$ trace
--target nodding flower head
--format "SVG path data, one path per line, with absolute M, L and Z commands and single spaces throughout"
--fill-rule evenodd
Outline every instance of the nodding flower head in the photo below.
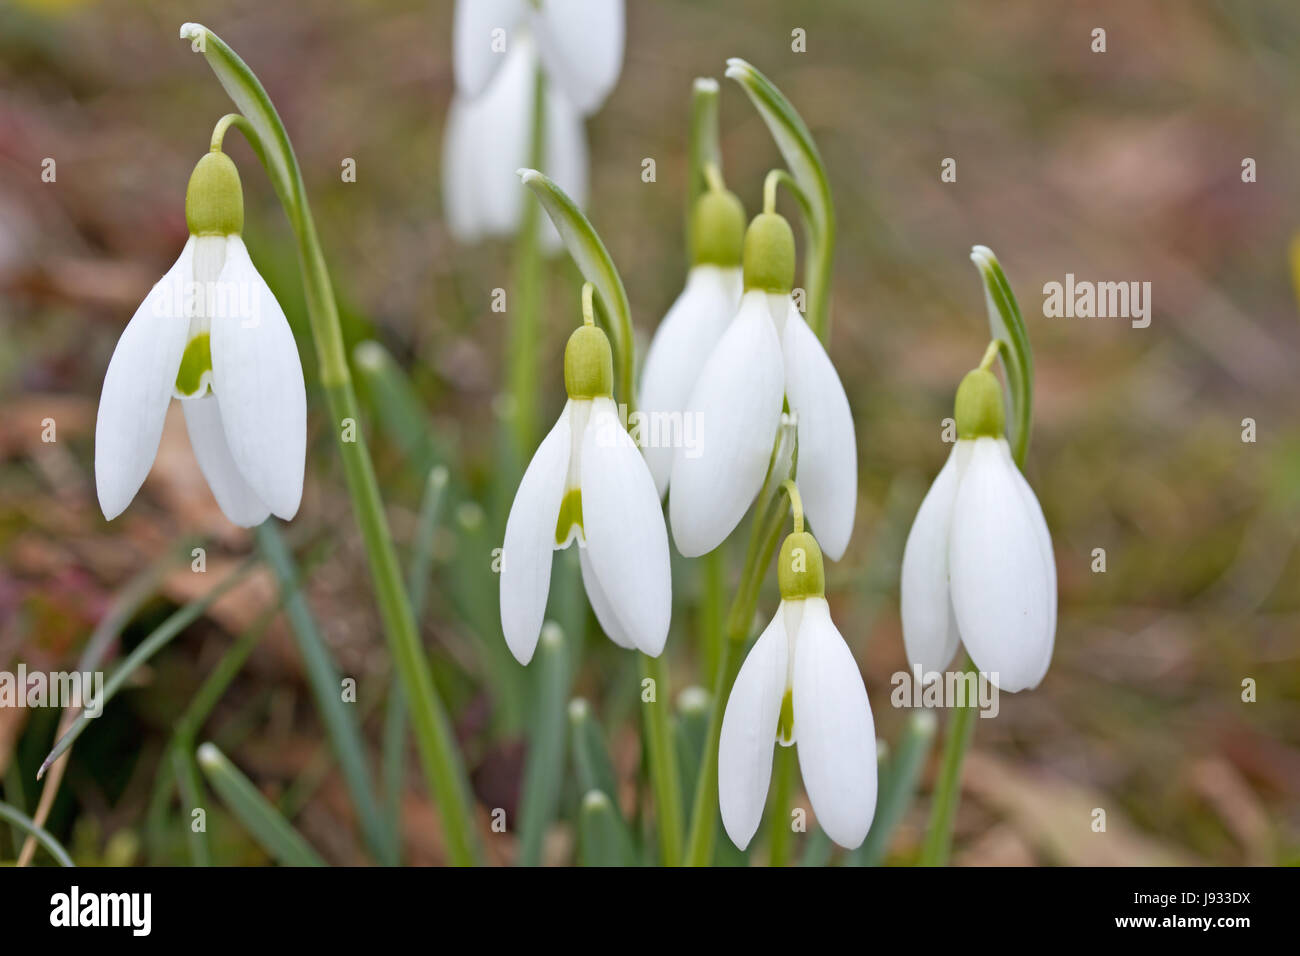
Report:
M 1056 572 L 1050 535 L 1038 500 L 1014 461 L 1004 431 L 1003 399 L 998 381 L 987 367 L 992 351 L 985 365 L 966 374 L 957 392 L 955 415 L 958 439 L 918 511 L 904 550 L 901 578 L 901 609 L 905 647 L 912 666 L 924 673 L 941 672 L 951 661 L 962 643 L 976 666 L 1003 691 L 1013 692 L 1039 685 L 1048 670 L 1053 650 L 1057 610 Z
M 234 524 L 254 527 L 273 513 L 288 520 L 297 512 L 302 492 L 306 438 L 306 403 L 302 368 L 294 339 L 281 307 L 253 265 L 239 233 L 243 225 L 243 203 L 238 172 L 227 155 L 214 148 L 197 163 L 186 193 L 186 217 L 191 235 L 176 262 L 149 293 L 122 333 L 106 372 L 96 423 L 95 466 L 97 493 L 104 516 L 111 520 L 127 508 L 143 483 L 156 456 L 170 399 L 180 399 L 196 459 L 222 511 Z
M 698 424 L 698 448 L 675 448 L 670 477 L 669 515 L 675 543 L 682 554 L 695 557 L 718 547 L 738 524 L 760 490 L 767 472 L 775 436 L 785 405 L 797 418 L 799 474 L 810 522 L 828 556 L 837 561 L 844 553 L 852 531 L 856 505 L 857 465 L 854 423 L 846 393 L 823 345 L 804 320 L 791 295 L 794 271 L 794 241 L 789 225 L 778 213 L 764 212 L 751 221 L 743 243 L 744 292 L 737 311 L 701 368 L 682 413 Z
M 667 534 L 658 494 L 643 457 L 625 429 L 612 396 L 612 355 L 608 338 L 592 321 L 590 284 L 584 288 L 584 325 L 572 334 L 566 347 L 564 377 L 569 399 L 555 426 L 541 443 L 526 470 L 509 513 L 501 559 L 500 608 L 505 639 L 515 657 L 526 665 L 534 654 L 545 614 L 554 551 L 577 543 L 585 592 L 603 630 L 616 644 L 658 657 L 666 640 L 671 610 L 671 582 Z

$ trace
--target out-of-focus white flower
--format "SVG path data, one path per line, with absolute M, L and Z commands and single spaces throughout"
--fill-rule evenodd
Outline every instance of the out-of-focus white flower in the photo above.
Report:
M 451 231 L 461 241 L 472 242 L 486 237 L 514 235 L 518 230 L 525 196 L 518 188 L 516 169 L 537 165 L 532 155 L 533 111 L 540 81 L 543 85 L 541 169 L 581 206 L 587 197 L 587 150 L 583 119 L 598 108 L 616 82 L 621 68 L 624 43 L 624 6 L 622 0 L 462 0 L 456 5 L 453 33 L 456 92 L 450 108 L 444 142 L 443 173 L 444 202 Z M 543 234 L 550 248 L 559 249 L 559 236 L 547 219 Z
M 804 785 L 820 826 L 834 842 L 849 849 L 861 844 L 871 825 L 877 796 L 877 760 L 874 724 L 865 687 L 851 652 L 831 619 L 825 595 L 822 555 L 812 535 L 802 531 L 796 516 L 796 531 L 785 539 L 778 563 L 782 600 L 775 616 L 756 642 L 739 671 L 724 712 L 719 745 L 719 803 L 724 826 L 732 841 L 742 850 L 749 844 L 762 818 L 771 776 L 774 744 L 795 745 Z
M 854 423 L 844 388 L 821 342 L 807 324 L 793 300 L 794 242 L 788 223 L 776 213 L 764 213 L 756 217 L 745 236 L 743 297 L 736 315 L 705 362 L 683 412 L 698 422 L 699 448 L 674 450 L 669 511 L 674 540 L 681 554 L 695 557 L 719 546 L 742 519 L 764 482 L 784 403 L 797 418 L 799 480 L 809 519 L 827 555 L 836 560 L 843 555 L 852 532 L 856 505 L 857 463 Z
M 131 503 L 151 468 L 157 452 L 170 398 L 180 398 L 194 454 L 220 508 L 235 525 L 257 526 L 272 513 L 289 520 L 297 512 L 302 494 L 306 439 L 306 399 L 300 357 L 282 309 L 252 263 L 239 233 L 243 222 L 242 194 L 236 169 L 224 152 L 212 151 L 197 164 L 187 192 L 186 211 L 191 234 L 177 261 L 146 297 L 120 337 L 105 375 L 96 425 L 95 464 L 97 494 L 104 516 L 111 521 Z
M 578 542 L 583 583 L 590 603 L 605 633 L 618 645 L 658 657 L 664 648 L 671 614 L 671 579 L 667 534 L 659 499 L 644 458 L 624 428 L 612 397 L 612 352 L 604 332 L 590 323 L 574 331 L 565 350 L 565 381 L 569 399 L 555 426 L 538 447 L 522 479 L 508 517 L 501 560 L 500 605 L 503 630 L 508 646 L 521 664 L 531 661 L 544 621 L 554 551 Z
M 1037 687 L 1048 670 L 1053 650 L 1057 611 L 1056 571 L 1050 535 L 1040 505 L 1014 461 L 1003 433 L 1004 416 L 1000 386 L 991 372 L 980 368 L 968 374 L 958 389 L 955 416 L 959 439 L 922 503 L 907 540 L 901 570 L 901 612 L 905 645 L 911 665 L 925 674 L 944 670 L 962 642 L 976 667 L 1005 692 Z
M 717 186 L 702 194 L 692 213 L 692 265 L 683 290 L 655 331 L 643 369 L 639 408 L 644 423 L 643 449 L 661 498 L 668 488 L 675 448 L 683 447 L 691 427 L 682 414 L 702 368 L 738 309 L 742 288 L 741 256 L 745 225 L 743 208 L 735 195 Z

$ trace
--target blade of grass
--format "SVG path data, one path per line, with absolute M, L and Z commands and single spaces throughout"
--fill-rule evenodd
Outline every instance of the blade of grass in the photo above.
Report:
M 557 624 L 548 621 L 543 627 L 536 654 L 539 683 L 523 780 L 520 816 L 520 839 L 518 863 L 524 866 L 537 866 L 541 861 L 545 834 L 555 816 L 559 803 L 565 754 L 565 702 L 568 694 L 570 669 L 564 634 Z
M 178 746 L 171 749 L 172 767 L 183 810 L 188 805 L 190 812 L 181 814 L 185 823 L 187 843 L 192 865 L 202 867 L 212 866 L 211 852 L 205 827 L 195 830 L 192 819 L 193 810 L 204 806 L 204 792 L 197 765 L 192 752 Z
M 880 775 L 881 787 L 875 815 L 868 835 L 864 842 L 846 857 L 845 866 L 879 866 L 885 857 L 891 837 L 912 803 L 917 789 L 919 778 L 934 741 L 937 722 L 933 713 L 927 710 L 920 710 L 909 718 L 895 753 L 889 757 Z
M 579 816 L 579 852 L 582 865 L 600 867 L 627 866 L 633 862 L 635 854 L 628 834 L 609 796 L 599 790 L 591 790 L 584 796 Z
M 199 747 L 197 753 L 198 764 L 217 794 L 263 849 L 282 864 L 292 866 L 325 866 L 324 862 L 308 843 L 214 744 L 207 742 Z
M 0 818 L 22 831 L 28 834 L 49 852 L 61 866 L 70 867 L 75 865 L 67 852 L 55 838 L 31 819 L 7 803 L 0 801 Z

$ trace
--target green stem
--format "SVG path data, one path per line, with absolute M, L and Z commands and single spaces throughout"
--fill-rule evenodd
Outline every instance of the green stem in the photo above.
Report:
M 343 462 L 347 484 L 362 536 L 389 651 L 400 674 L 425 774 L 439 807 L 449 859 L 457 865 L 472 865 L 479 859 L 464 765 L 422 649 L 383 506 L 370 454 L 360 432 L 360 413 L 347 362 L 336 301 L 296 156 L 282 123 L 262 85 L 245 63 L 215 34 L 198 24 L 185 24 L 181 33 L 199 48 L 250 123 L 240 124 L 275 187 L 295 234 L 304 288 L 304 296 L 323 386 Z
M 0 801 L 0 820 L 4 820 L 37 840 L 40 845 L 47 849 L 61 866 L 70 867 L 75 865 L 65 849 L 50 833 L 19 811 L 6 803 Z
M 788 863 L 792 830 L 789 811 L 794 777 L 795 754 L 792 747 L 779 747 L 776 755 L 770 823 L 769 865 L 773 867 L 785 867 Z
M 723 548 L 718 548 L 703 557 L 704 588 L 700 616 L 700 628 L 703 638 L 704 675 L 706 684 L 713 685 L 721 667 L 724 643 L 723 613 L 725 578 L 725 553 Z
M 641 653 L 643 679 L 653 680 L 654 701 L 644 702 L 646 739 L 649 752 L 651 776 L 655 792 L 658 819 L 657 824 L 662 861 L 665 866 L 679 866 L 681 861 L 682 835 L 682 802 L 678 767 L 669 719 L 669 691 L 663 657 L 653 658 Z
M 951 719 L 940 771 L 934 794 L 930 819 L 920 859 L 921 866 L 946 866 L 950 853 L 953 824 L 961 794 L 961 773 L 965 755 L 973 735 L 976 707 L 970 703 L 955 709 Z M 968 661 L 964 670 L 970 670 Z
M 537 371 L 540 333 L 540 304 L 544 275 L 539 237 L 541 225 L 539 203 L 525 199 L 516 245 L 514 297 L 509 310 L 510 317 L 508 381 L 512 430 L 517 462 L 526 462 L 535 448 L 539 399 Z M 530 166 L 541 169 L 544 165 L 545 81 L 544 73 L 538 68 L 534 90 L 531 131 Z
M 688 160 L 684 247 L 687 252 L 687 267 L 694 263 L 692 244 L 693 238 L 691 225 L 696 202 L 705 189 L 711 188 L 710 169 L 720 178 L 721 155 L 719 141 L 718 118 L 719 84 L 713 78 L 697 78 L 693 84 L 688 137 Z

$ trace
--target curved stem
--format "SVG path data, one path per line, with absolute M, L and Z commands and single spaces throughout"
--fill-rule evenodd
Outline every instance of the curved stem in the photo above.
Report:
M 940 771 L 934 794 L 930 818 L 919 863 L 928 866 L 946 866 L 950 853 L 953 824 L 961 794 L 961 773 L 965 755 L 973 735 L 976 704 L 968 701 L 965 705 L 957 708 L 951 718 Z M 962 671 L 971 671 L 969 658 Z
M 251 143 L 258 139 L 256 131 L 248 120 L 240 113 L 229 113 L 220 118 L 214 127 L 210 141 L 210 151 L 217 152 L 222 151 L 224 137 L 229 128 L 233 126 L 237 127 L 241 130 Z
M 792 515 L 793 529 L 795 533 L 804 533 L 804 512 L 801 497 L 794 479 L 788 478 L 781 482 L 780 489 L 789 497 Z
M 990 342 L 979 365 L 979 369 L 985 371 L 989 370 L 993 362 L 998 356 L 1004 344 L 998 339 L 993 339 Z
M 589 282 L 585 282 L 582 288 L 582 311 L 583 321 L 585 326 L 595 326 L 593 297 L 594 295 L 594 286 Z
M 420 642 L 368 448 L 358 427 L 362 418 L 347 362 L 337 305 L 296 156 L 280 118 L 258 78 L 227 44 L 201 24 L 185 23 L 180 37 L 191 40 L 193 49 L 202 54 L 249 123 L 235 123 L 248 137 L 274 186 L 295 233 L 307 312 L 320 372 L 352 502 L 364 544 L 384 632 L 410 708 L 412 726 L 430 790 L 437 802 L 448 858 L 457 865 L 476 864 L 479 855 L 465 767 Z
M 16 809 L 4 802 L 0 802 L 0 820 L 6 821 L 37 840 L 55 859 L 63 868 L 76 866 L 65 849 L 50 833 Z

